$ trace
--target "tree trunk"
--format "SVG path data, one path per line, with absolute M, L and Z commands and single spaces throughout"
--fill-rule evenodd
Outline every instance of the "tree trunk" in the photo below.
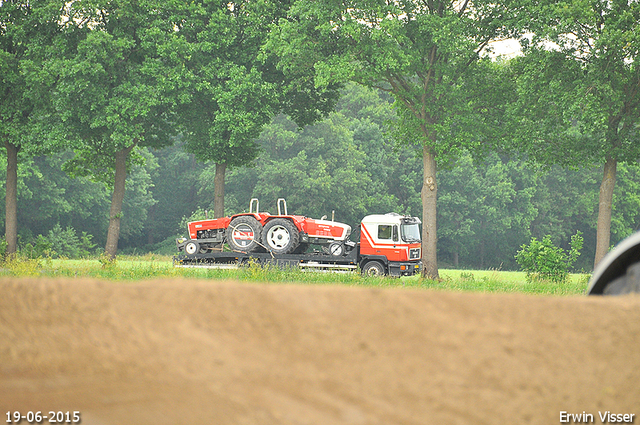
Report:
M 423 147 L 423 172 L 424 174 L 423 185 L 421 193 L 423 209 L 422 238 L 422 253 L 423 269 L 422 276 L 426 278 L 433 279 L 439 278 L 437 263 L 437 254 L 436 217 L 436 199 L 437 191 L 435 154 L 427 147 Z
M 14 255 L 17 251 L 17 164 L 18 162 L 17 155 L 20 148 L 9 142 L 5 141 L 5 145 L 7 153 L 6 197 L 5 237 L 7 244 L 7 255 Z
M 105 253 L 109 259 L 115 259 L 117 251 L 123 202 L 125 190 L 125 184 L 127 172 L 126 169 L 127 159 L 135 144 L 116 153 L 114 190 L 112 198 L 109 223 Z
M 214 218 L 219 218 L 224 217 L 224 206 L 225 184 L 226 163 L 216 163 L 216 167 L 214 181 Z
M 594 263 L 594 269 L 609 250 L 612 209 L 612 201 L 616 178 L 617 160 L 611 157 L 607 157 L 604 167 L 603 179 L 601 183 L 599 195 L 599 206 L 597 224 L 597 232 L 596 249 Z

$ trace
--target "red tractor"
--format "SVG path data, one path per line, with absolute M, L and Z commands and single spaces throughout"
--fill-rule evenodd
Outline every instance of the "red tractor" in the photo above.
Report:
M 351 232 L 351 227 L 345 224 L 323 219 L 318 220 L 298 215 L 288 215 L 286 201 L 280 197 L 277 202 L 278 215 L 259 211 L 259 201 L 255 198 L 250 201 L 250 211 L 228 217 L 196 221 L 188 223 L 188 229 L 190 240 L 180 240 L 177 247 L 191 257 L 199 253 L 205 253 L 215 250 L 221 250 L 225 241 L 231 250 L 248 253 L 269 251 L 275 254 L 303 253 L 310 244 L 320 244 L 330 246 L 331 250 L 343 249 Z

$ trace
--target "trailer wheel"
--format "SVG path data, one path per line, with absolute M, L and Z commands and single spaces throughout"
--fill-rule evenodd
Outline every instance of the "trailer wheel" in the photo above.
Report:
M 384 265 L 378 261 L 368 261 L 362 269 L 362 276 L 386 276 Z
M 233 251 L 254 252 L 260 248 L 260 243 L 262 232 L 263 231 L 262 226 L 258 220 L 251 216 L 241 216 L 233 219 L 230 223 L 226 231 L 226 236 L 227 242 Z
M 265 225 L 263 233 L 263 242 L 268 250 L 276 254 L 286 254 L 294 252 L 299 245 L 300 236 L 297 228 L 290 220 L 284 219 L 274 219 Z
M 188 257 L 193 258 L 200 250 L 200 246 L 198 242 L 194 240 L 190 240 L 185 244 L 184 249 L 185 252 Z

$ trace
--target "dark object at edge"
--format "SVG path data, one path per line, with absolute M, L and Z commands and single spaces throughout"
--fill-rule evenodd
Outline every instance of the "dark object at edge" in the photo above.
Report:
M 589 283 L 587 291 L 587 295 L 619 295 L 631 293 L 640 293 L 640 232 L 637 232 L 622 241 L 611 251 L 605 256 L 595 269 Z

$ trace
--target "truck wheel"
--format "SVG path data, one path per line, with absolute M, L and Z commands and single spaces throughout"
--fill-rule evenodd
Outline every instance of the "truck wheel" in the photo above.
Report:
M 200 246 L 198 242 L 194 240 L 190 240 L 185 244 L 184 249 L 185 252 L 188 257 L 193 258 L 200 250 Z
M 362 276 L 386 276 L 384 265 L 377 261 L 368 261 L 364 266 L 362 270 Z
M 263 233 L 263 243 L 267 248 L 270 251 L 276 254 L 286 254 L 294 252 L 299 244 L 299 233 L 297 228 L 290 220 L 284 219 L 274 219 L 265 225 Z
M 231 221 L 226 231 L 226 236 L 227 242 L 233 251 L 254 252 L 260 248 L 259 240 L 260 242 L 263 229 L 259 221 L 251 216 L 240 216 Z

